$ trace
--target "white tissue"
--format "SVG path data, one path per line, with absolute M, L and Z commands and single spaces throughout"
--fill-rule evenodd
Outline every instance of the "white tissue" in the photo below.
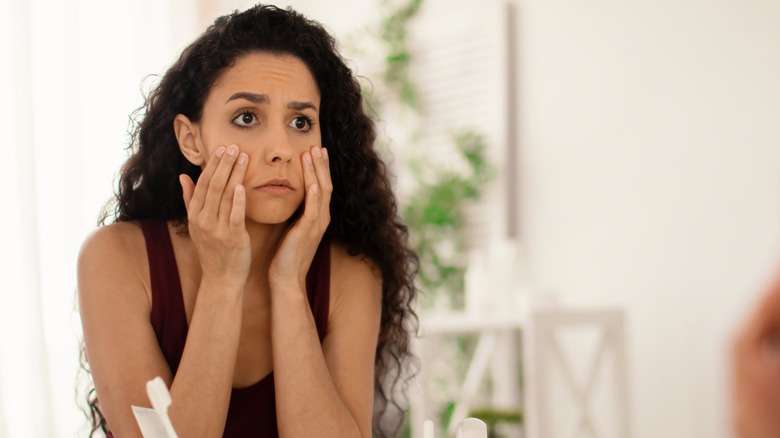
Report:
M 144 438 L 164 438 L 168 437 L 164 422 L 161 416 L 153 409 L 132 405 L 131 407 Z

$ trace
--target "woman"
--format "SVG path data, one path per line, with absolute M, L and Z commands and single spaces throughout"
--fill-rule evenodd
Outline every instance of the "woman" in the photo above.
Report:
M 383 436 L 394 433 L 379 426 L 409 352 L 409 321 L 415 318 L 410 306 L 415 294 L 416 258 L 407 245 L 407 229 L 397 218 L 396 205 L 384 167 L 372 147 L 376 131 L 363 111 L 359 85 L 336 51 L 334 41 L 321 26 L 292 11 L 258 5 L 246 11 L 220 18 L 182 54 L 147 98 L 142 119 L 132 136 L 132 155 L 122 169 L 114 212 L 115 222 L 97 229 L 84 243 L 79 259 L 79 297 L 86 351 L 98 399 L 92 398 L 93 431 L 100 427 L 117 437 L 140 436 L 130 405 L 149 406 L 144 383 L 159 374 L 168 384 L 173 402 L 168 413 L 179 436 L 371 436 Z

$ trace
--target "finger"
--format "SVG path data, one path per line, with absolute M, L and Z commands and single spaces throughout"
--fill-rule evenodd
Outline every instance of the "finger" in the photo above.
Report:
M 310 225 L 314 225 L 319 215 L 319 197 L 320 199 L 319 187 L 315 184 L 311 184 L 308 188 L 306 193 L 304 209 L 300 221 Z
M 330 173 L 328 156 L 326 149 L 318 146 L 315 146 L 312 150 L 314 168 L 317 178 L 318 184 L 321 189 L 323 201 L 329 201 L 330 195 L 332 191 L 332 182 Z
M 242 232 L 245 228 L 245 209 L 246 203 L 245 188 L 242 184 L 238 184 L 233 188 L 232 204 L 229 217 L 229 222 L 231 234 L 236 235 Z
M 307 151 L 303 153 L 303 183 L 306 187 L 306 191 L 307 195 L 312 185 L 317 185 L 317 175 L 314 169 L 314 162 L 311 151 Z
M 318 146 L 312 147 L 313 164 L 320 191 L 318 201 L 318 220 L 323 230 L 326 228 L 330 220 L 330 202 L 332 190 L 333 189 L 329 166 L 329 161 L 327 155 L 327 150 Z
M 183 200 L 185 205 L 185 209 L 189 212 L 189 208 L 194 192 L 195 188 L 195 184 L 189 176 L 185 174 L 180 174 L 179 179 L 182 188 L 182 192 Z
M 304 153 L 302 158 L 303 164 L 303 169 L 304 183 L 306 190 L 308 196 L 309 191 L 313 185 L 318 185 L 317 177 L 313 162 L 312 152 L 308 151 Z
M 248 161 L 248 156 L 245 152 L 240 152 L 231 173 L 222 197 L 219 212 L 220 220 L 226 222 L 231 222 L 233 213 L 235 190 L 237 186 L 243 183 L 244 178 Z
M 207 163 L 201 174 L 196 185 L 187 211 L 195 213 L 200 212 L 205 202 L 208 187 L 211 179 L 218 166 L 225 151 L 225 147 L 219 147 L 214 153 Z
M 311 221 L 315 220 L 318 213 L 319 199 L 319 189 L 316 175 L 313 164 L 312 156 L 310 152 L 304 152 L 303 157 L 303 167 L 304 183 L 306 190 L 305 200 L 303 214 L 301 219 L 305 221 Z
M 220 206 L 225 190 L 228 181 L 238 155 L 238 148 L 234 143 L 226 149 L 213 175 L 208 183 L 205 200 L 202 209 L 203 213 L 210 217 L 218 218 Z

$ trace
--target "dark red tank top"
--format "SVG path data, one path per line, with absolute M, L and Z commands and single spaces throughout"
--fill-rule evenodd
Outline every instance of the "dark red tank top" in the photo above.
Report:
M 188 330 L 180 280 L 169 232 L 165 221 L 143 219 L 140 223 L 145 239 L 150 269 L 152 301 L 151 320 L 159 344 L 173 375 L 177 371 L 183 352 Z M 278 437 L 276 417 L 273 372 L 260 381 L 246 388 L 233 388 L 230 400 L 224 433 L 223 437 Z M 328 242 L 323 238 L 307 274 L 306 283 L 308 298 L 321 343 L 327 331 L 329 304 L 330 254 Z

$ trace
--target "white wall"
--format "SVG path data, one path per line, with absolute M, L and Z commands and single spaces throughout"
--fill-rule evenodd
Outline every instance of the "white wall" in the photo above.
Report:
M 631 407 L 634 437 L 728 437 L 726 348 L 733 327 L 764 285 L 778 257 L 780 221 L 780 30 L 780 3 L 769 1 L 699 1 L 516 0 L 518 63 L 520 233 L 527 246 L 534 282 L 540 288 L 556 292 L 569 301 L 584 303 L 618 303 L 628 311 Z

